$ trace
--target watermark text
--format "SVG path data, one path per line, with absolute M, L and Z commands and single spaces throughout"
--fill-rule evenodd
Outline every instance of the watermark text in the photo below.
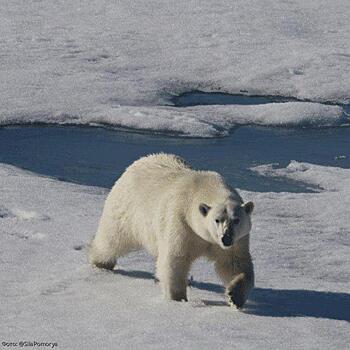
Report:
M 58 347 L 58 343 L 56 342 L 52 342 L 32 341 L 20 341 L 16 342 L 10 341 L 2 341 L 1 343 L 3 347 L 11 348 L 12 347 L 32 347 L 49 348 L 53 349 Z

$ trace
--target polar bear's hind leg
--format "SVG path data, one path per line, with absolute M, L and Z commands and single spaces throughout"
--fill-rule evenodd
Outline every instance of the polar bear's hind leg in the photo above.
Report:
M 114 246 L 109 241 L 105 242 L 100 239 L 97 234 L 92 241 L 89 246 L 89 260 L 90 264 L 100 268 L 108 269 L 112 271 L 116 263 L 117 256 L 117 252 Z
M 97 234 L 92 241 L 89 247 L 89 260 L 91 264 L 97 267 L 111 270 L 115 267 L 117 259 L 118 258 L 127 254 L 133 250 L 139 248 L 139 245 L 134 241 L 130 235 L 123 234 L 123 230 L 117 230 L 117 232 L 111 232 L 107 230 L 107 232 L 103 230 L 98 230 Z

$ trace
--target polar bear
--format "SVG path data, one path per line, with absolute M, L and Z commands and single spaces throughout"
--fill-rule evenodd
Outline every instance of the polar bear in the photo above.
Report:
M 239 308 L 243 306 L 254 283 L 254 272 L 249 247 L 249 235 L 251 227 L 251 215 L 254 206 L 252 202 L 244 203 L 237 191 L 229 186 L 218 173 L 210 171 L 198 171 L 193 169 L 182 159 L 175 155 L 160 153 L 141 158 L 130 165 L 117 181 L 107 197 L 97 232 L 89 247 L 89 260 L 92 265 L 107 269 L 113 269 L 117 259 L 133 250 L 144 248 L 156 258 L 156 277 L 160 282 L 165 298 L 178 301 L 187 300 L 186 291 L 189 269 L 196 258 L 204 256 L 215 262 L 216 271 L 225 284 L 229 303 Z

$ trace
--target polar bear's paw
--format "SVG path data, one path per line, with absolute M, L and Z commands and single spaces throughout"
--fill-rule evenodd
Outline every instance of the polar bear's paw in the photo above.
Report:
M 97 268 L 109 270 L 113 270 L 116 264 L 116 262 L 115 261 L 103 262 L 99 262 L 95 261 L 94 263 L 93 261 L 93 266 L 97 267 Z
M 242 308 L 246 301 L 249 292 L 248 285 L 245 274 L 241 273 L 233 279 L 226 289 L 226 294 L 228 298 L 228 302 L 230 306 L 234 306 L 238 309 Z

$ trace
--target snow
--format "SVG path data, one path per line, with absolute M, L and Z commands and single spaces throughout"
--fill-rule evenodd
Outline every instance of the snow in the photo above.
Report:
M 285 168 L 276 168 L 276 164 L 259 165 L 250 169 L 264 176 L 271 176 L 284 177 L 313 185 L 315 185 L 328 191 L 338 192 L 340 191 L 347 194 L 350 190 L 350 179 L 349 175 L 350 171 L 342 168 L 328 167 L 323 167 L 306 163 L 302 163 L 295 161 L 291 161 L 289 165 Z M 346 196 L 343 200 L 347 200 Z
M 255 0 L 247 2 L 223 0 L 213 3 L 209 0 L 197 1 L 112 1 L 83 0 L 76 2 L 66 0 L 56 1 L 15 1 L 0 3 L 0 97 L 0 125 L 24 123 L 52 123 L 100 125 L 148 130 L 187 136 L 208 137 L 225 136 L 235 124 L 249 124 L 293 126 L 332 126 L 350 122 L 340 107 L 322 105 L 321 102 L 350 103 L 350 72 L 348 39 L 350 35 L 349 13 L 350 5 L 348 0 L 292 1 Z M 315 102 L 296 105 L 278 104 L 255 106 L 198 107 L 185 110 L 171 105 L 172 96 L 194 90 L 239 93 L 243 91 L 257 95 L 281 95 Z
M 128 349 L 211 349 L 215 348 L 230 349 L 346 349 L 350 341 L 350 268 L 349 241 L 350 170 L 292 161 L 286 168 L 279 169 L 270 164 L 253 168 L 263 176 L 279 176 L 305 182 L 320 189 L 314 193 L 263 193 L 240 191 L 246 200 L 252 200 L 256 203 L 251 240 L 256 272 L 256 287 L 247 306 L 241 311 L 228 307 L 219 283 L 210 264 L 202 259 L 191 270 L 194 279 L 191 283 L 188 303 L 166 302 L 161 296 L 159 288 L 153 281 L 154 261 L 144 252 L 137 252 L 120 260 L 117 271 L 107 272 L 89 267 L 86 257 L 86 244 L 95 232 L 107 190 L 102 188 L 81 186 L 44 177 L 4 164 L 0 164 L 0 253 L 1 284 L 0 325 L 2 341 L 19 341 L 58 342 L 58 348 L 71 349 L 105 349 L 109 348 Z

